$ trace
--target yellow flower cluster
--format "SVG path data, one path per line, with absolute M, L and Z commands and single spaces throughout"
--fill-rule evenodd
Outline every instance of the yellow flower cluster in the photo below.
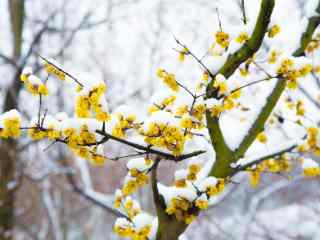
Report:
M 182 49 L 184 50 L 179 51 L 179 61 L 182 62 L 185 60 L 185 56 L 189 53 L 189 50 L 186 48 Z
M 132 200 L 132 198 L 131 197 L 127 197 L 124 199 L 124 203 L 123 205 L 124 209 L 126 212 L 129 219 L 130 219 L 134 218 L 137 214 L 141 213 L 141 209 L 139 205 L 136 201 Z
M 260 182 L 261 174 L 259 171 L 255 171 L 251 170 L 249 172 L 249 179 L 250 185 L 254 188 L 258 186 Z
M 217 104 L 213 105 L 213 106 L 209 108 L 210 113 L 212 117 L 219 117 L 219 116 L 223 111 L 224 113 L 224 109 L 222 104 Z
M 241 94 L 241 90 L 237 90 L 233 92 L 225 97 L 224 96 L 223 102 L 223 106 L 222 104 L 223 110 L 223 111 L 227 111 L 231 110 L 236 107 L 238 106 L 236 102 L 234 101 L 240 98 Z
M 100 154 L 99 154 L 95 148 L 93 149 L 91 149 L 87 147 L 81 147 L 73 149 L 73 152 L 80 157 L 86 159 L 93 165 L 98 166 L 102 166 L 104 165 L 107 158 Z
M 151 106 L 150 106 L 148 110 L 149 114 L 151 114 L 157 111 L 165 109 L 168 107 L 173 105 L 176 99 L 176 96 L 172 95 L 172 96 L 167 97 L 163 99 L 160 103 L 156 103 L 155 105 L 155 103 Z
M 177 156 L 181 154 L 183 152 L 185 140 L 186 140 L 184 135 L 182 131 L 176 126 L 170 125 L 169 124 L 157 123 L 151 122 L 148 127 L 147 131 L 143 130 L 140 130 L 141 134 L 145 136 L 144 141 L 154 146 L 161 147 L 165 148 L 170 151 L 175 155 Z
M 151 225 L 148 225 L 142 228 L 137 231 L 136 230 L 131 238 L 133 240 L 147 240 L 148 238 L 148 236 L 151 230 Z
M 204 118 L 205 113 L 206 109 L 205 105 L 198 103 L 200 104 L 195 104 L 192 110 L 191 111 L 191 116 L 198 120 L 198 121 L 202 121 Z M 200 129 L 203 126 L 199 126 Z
M 195 202 L 195 206 L 201 210 L 205 210 L 209 207 L 209 203 L 206 195 L 204 194 L 202 194 Z
M 5 138 L 10 138 L 8 137 L 16 138 L 20 136 L 21 134 L 21 129 L 20 131 L 21 124 L 21 120 L 20 115 L 16 110 L 12 110 L 8 112 L 7 112 L 2 115 L 2 119 L 1 119 L 3 127 L 0 130 L 0 137 Z
M 123 238 L 131 237 L 133 235 L 134 231 L 133 227 L 131 225 L 125 226 L 120 226 L 116 225 L 114 228 L 114 232 L 118 235 Z
M 296 89 L 298 85 L 298 79 L 306 76 L 311 72 L 313 68 L 311 64 L 306 64 L 297 70 L 294 66 L 294 62 L 293 60 L 289 58 L 286 58 L 281 61 L 280 65 L 277 70 L 277 74 L 280 75 L 286 79 L 287 83 L 287 87 L 290 89 Z
M 220 114 L 226 111 L 229 111 L 235 108 L 236 107 L 241 106 L 234 100 L 237 100 L 241 95 L 241 90 L 239 89 L 224 97 L 222 103 L 221 101 L 217 101 L 213 104 L 210 104 L 210 106 L 208 108 L 212 117 L 219 117 Z
M 242 44 L 248 41 L 249 40 L 249 36 L 246 32 L 242 32 L 236 37 L 235 41 L 240 44 Z
M 192 129 L 202 129 L 204 126 L 203 122 L 199 121 L 188 114 L 184 114 L 181 119 L 180 122 L 180 127 L 185 129 L 186 131 L 186 135 L 192 138 L 194 136 L 190 133 Z M 188 134 L 189 133 L 191 134 Z
M 192 182 L 197 180 L 197 175 L 200 171 L 202 166 L 200 164 L 194 163 L 192 163 L 188 165 L 188 169 L 187 180 L 191 181 Z
M 314 167 L 310 168 L 305 168 L 303 171 L 304 176 L 309 177 L 313 177 L 320 176 L 320 167 Z
M 120 225 L 116 223 L 114 229 L 115 233 L 124 238 L 129 238 L 132 240 L 147 240 L 148 238 L 148 236 L 151 230 L 151 225 L 149 225 L 145 226 L 138 230 L 135 230 L 133 226 L 129 221 L 128 224 L 124 225 Z
M 36 140 L 40 140 L 46 137 L 48 133 L 48 132 L 43 130 L 39 128 L 38 127 L 36 124 L 32 124 L 34 125 L 31 125 L 29 130 L 28 131 L 28 135 L 32 138 L 30 139 Z
M 130 195 L 136 191 L 137 191 L 138 188 L 145 185 L 146 184 L 148 184 L 149 179 L 147 173 L 145 172 L 140 172 L 139 170 L 135 169 L 131 169 L 130 172 L 130 179 L 127 180 L 124 185 L 122 189 L 123 195 L 128 196 L 126 195 Z
M 75 110 L 76 116 L 82 118 L 86 118 L 90 117 L 90 105 L 89 98 L 87 96 L 83 96 L 81 95 L 77 97 L 76 101 Z
M 135 230 L 132 224 L 129 224 L 122 226 L 115 224 L 114 231 L 117 234 L 121 237 L 125 238 L 129 238 L 132 240 L 147 240 L 148 238 L 148 236 L 151 230 L 151 225 L 148 225 L 138 230 L 139 231 Z
M 320 145 L 319 140 L 318 140 L 320 136 L 320 132 L 319 128 L 315 127 L 311 127 L 307 129 L 307 139 L 306 144 L 299 146 L 298 150 L 302 152 L 308 151 L 308 150 L 315 154 L 316 156 L 320 156 Z
M 116 190 L 116 197 L 114 206 L 118 209 L 122 207 L 126 214 L 127 219 L 123 218 L 118 218 L 115 224 L 114 231 L 121 237 L 126 237 L 132 240 L 147 240 L 152 228 L 151 224 L 146 223 L 142 226 L 137 227 L 134 223 L 137 217 L 146 218 L 142 212 L 138 202 L 134 201 L 130 196 L 126 197 L 120 190 Z
M 118 188 L 115 192 L 114 207 L 117 209 L 119 209 L 121 206 L 124 196 L 122 193 L 123 192 L 119 189 Z
M 176 92 L 180 91 L 179 90 L 179 86 L 177 82 L 174 74 L 166 72 L 164 69 L 158 69 L 157 72 L 157 76 L 161 79 L 162 79 L 165 84 L 172 90 Z
M 204 210 L 208 208 L 209 204 L 209 198 L 216 195 L 220 194 L 224 190 L 225 184 L 225 179 L 217 179 L 213 177 L 206 178 L 196 185 L 190 184 L 190 182 L 196 180 L 196 174 L 201 170 L 201 165 L 196 163 L 190 163 L 188 169 L 189 170 L 180 170 L 176 172 L 176 176 L 175 187 L 172 191 L 176 191 L 174 195 L 167 204 L 166 213 L 169 215 L 174 215 L 178 221 L 182 221 L 189 225 L 196 217 L 196 213 L 195 209 Z
M 95 115 L 95 118 L 99 121 L 106 121 L 110 120 L 111 116 L 110 115 L 106 110 L 106 105 L 104 97 L 104 93 L 106 89 L 106 85 L 103 83 L 101 83 L 96 86 L 92 87 L 90 91 L 88 91 L 88 94 L 79 94 L 76 101 L 75 108 L 75 112 L 77 117 L 82 118 L 87 118 L 91 116 L 91 114 L 90 110 L 92 110 Z
M 32 70 L 25 72 L 24 70 L 20 76 L 20 79 L 24 84 L 27 91 L 34 95 L 38 95 L 40 94 L 46 96 L 48 95 L 48 90 L 45 84 L 43 84 L 39 78 L 32 74 Z
M 202 164 L 198 163 L 194 163 L 190 162 L 187 169 L 183 169 L 178 171 L 176 171 L 176 175 L 175 186 L 179 188 L 183 188 L 187 187 L 187 181 L 194 182 L 197 180 L 197 175 L 200 171 L 202 167 Z
M 261 173 L 266 172 L 275 173 L 286 172 L 290 172 L 292 168 L 292 165 L 288 156 L 287 155 L 283 155 L 276 159 L 268 159 L 258 164 L 254 167 L 248 169 L 250 184 L 253 187 L 257 187 L 260 182 L 260 179 Z
M 215 33 L 215 37 L 216 43 L 224 49 L 228 48 L 228 47 L 230 43 L 230 38 L 229 34 L 222 31 L 218 31 Z
M 114 231 L 114 232 L 121 237 L 125 238 L 129 238 L 133 236 L 134 234 L 134 229 L 131 223 L 126 219 L 120 219 L 123 220 L 123 223 L 118 223 L 119 218 L 115 224 Z
M 55 76 L 59 79 L 63 81 L 66 79 L 66 75 L 65 72 L 60 69 L 52 64 L 48 62 L 47 61 L 44 65 L 45 69 L 49 75 L 50 74 L 51 74 Z
M 281 32 L 281 29 L 279 25 L 273 25 L 268 31 L 268 36 L 269 38 L 273 38 Z
M 117 210 L 121 208 L 125 213 L 128 219 L 118 219 L 115 224 L 114 231 L 121 237 L 125 237 L 129 238 L 133 240 L 147 240 L 151 232 L 152 226 L 152 221 L 149 215 L 142 213 L 140 206 L 138 202 L 133 200 L 129 195 L 136 191 L 138 187 L 148 183 L 148 178 L 147 174 L 149 169 L 153 166 L 153 162 L 151 158 L 146 157 L 144 158 L 140 158 L 132 159 L 127 163 L 127 167 L 130 173 L 126 177 L 124 185 L 120 191 L 120 189 L 116 190 L 115 195 L 114 206 Z
M 230 38 L 229 34 L 222 31 L 216 31 L 214 35 L 214 41 L 211 46 L 209 50 L 210 53 L 214 56 L 222 56 L 225 51 L 226 53 L 226 51 L 230 44 Z
M 242 77 L 246 77 L 249 76 L 250 72 L 249 70 L 250 66 L 254 61 L 255 57 L 255 54 L 254 56 L 250 58 L 247 60 L 246 61 L 239 69 L 240 74 Z
M 186 178 L 179 178 L 181 179 L 176 179 L 175 182 L 175 186 L 178 188 L 183 188 L 187 187 L 187 183 Z
M 303 173 L 304 176 L 309 177 L 315 177 L 320 176 L 320 167 L 318 163 L 314 160 L 309 158 L 301 158 L 299 159 L 302 163 Z
M 181 117 L 185 114 L 188 113 L 189 113 L 189 109 L 187 105 L 182 105 L 178 107 L 177 107 L 174 113 L 176 115 L 174 116 Z
M 218 90 L 219 96 L 225 95 L 228 91 L 228 87 L 226 78 L 223 75 L 219 74 L 215 77 L 215 80 L 213 82 L 213 87 Z
M 188 168 L 176 171 L 175 176 L 175 185 L 173 188 L 173 196 L 167 204 L 166 211 L 168 215 L 174 215 L 179 221 L 183 221 L 187 224 L 189 224 L 196 218 L 195 209 L 204 210 L 208 208 L 209 204 L 209 198 L 220 193 L 224 190 L 225 183 L 225 179 L 217 179 L 213 177 L 210 177 L 200 181 L 196 184 L 197 176 L 202 167 L 202 163 L 198 161 L 191 160 L 188 164 Z
M 89 160 L 92 164 L 97 165 L 104 165 L 105 161 L 107 160 L 105 156 L 102 155 L 103 149 L 101 145 L 97 146 L 96 145 L 91 147 L 87 145 L 91 145 L 96 143 L 96 139 L 95 134 L 89 131 L 88 125 L 83 124 L 77 129 L 70 126 L 63 129 L 59 129 L 56 125 L 51 123 L 47 124 L 47 128 L 40 128 L 37 121 L 34 121 L 31 125 L 28 131 L 29 136 L 34 140 L 40 140 L 46 137 L 51 140 L 63 139 L 70 149 L 77 155 L 82 158 Z
M 278 60 L 281 54 L 282 53 L 274 49 L 272 49 L 269 54 L 268 59 L 268 63 L 271 64 L 275 64 Z
M 125 137 L 126 130 L 133 128 L 139 128 L 140 126 L 140 125 L 135 123 L 136 117 L 136 116 L 131 114 L 131 115 L 126 116 L 120 113 L 117 114 L 118 121 L 115 125 L 112 130 L 112 135 L 116 137 L 121 138 Z
M 187 224 L 190 224 L 196 217 L 195 215 L 191 213 L 192 206 L 193 206 L 191 202 L 186 199 L 179 197 L 181 198 L 172 198 L 166 209 L 166 213 L 169 215 L 174 215 L 178 221 L 183 221 Z
M 257 135 L 257 139 L 259 142 L 264 144 L 267 143 L 268 139 L 267 135 L 263 132 L 262 132 Z
M 218 180 L 218 181 L 216 185 L 212 185 L 208 186 L 206 190 L 205 191 L 208 196 L 211 197 L 219 194 L 224 190 L 225 186 L 225 179 L 221 179 L 223 178 L 219 179 Z
M 204 71 L 202 75 L 202 79 L 206 84 L 209 80 L 209 74 L 206 70 L 205 73 Z
M 63 134 L 68 140 L 68 146 L 72 148 L 76 148 L 80 145 L 89 144 L 95 143 L 96 141 L 95 134 L 90 132 L 87 125 L 83 124 L 80 128 L 80 132 L 78 134 L 78 132 L 75 128 L 71 127 L 67 128 L 63 130 Z
M 136 191 L 139 188 L 148 183 L 149 179 L 147 174 L 149 169 L 152 167 L 153 163 L 152 159 L 146 157 L 144 158 L 131 159 L 127 164 L 127 168 L 129 171 L 129 173 L 126 178 L 123 186 L 121 191 L 122 195 L 122 196 L 126 196 L 130 195 Z

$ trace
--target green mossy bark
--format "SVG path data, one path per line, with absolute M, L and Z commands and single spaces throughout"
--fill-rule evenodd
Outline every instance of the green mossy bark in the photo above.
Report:
M 226 62 L 218 72 L 223 75 L 227 78 L 231 76 L 241 64 L 254 55 L 254 53 L 258 51 L 262 43 L 270 22 L 271 15 L 273 11 L 275 2 L 274 0 L 262 0 L 260 10 L 254 31 L 247 43 L 243 45 L 240 49 L 233 54 L 229 56 Z M 219 123 L 219 119 L 216 117 L 212 117 L 208 111 L 207 113 L 207 124 L 209 132 L 213 147 L 216 153 L 216 160 L 213 166 L 211 173 L 212 176 L 224 178 L 231 175 L 235 171 L 230 165 L 238 160 L 237 156 L 230 150 L 225 142 Z M 213 87 L 213 83 L 214 79 L 211 80 L 213 81 L 209 83 L 207 90 L 207 98 L 213 97 L 212 91 Z

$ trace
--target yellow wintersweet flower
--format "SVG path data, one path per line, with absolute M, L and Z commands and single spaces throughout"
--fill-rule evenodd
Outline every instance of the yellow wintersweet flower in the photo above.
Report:
M 209 109 L 210 112 L 212 117 L 218 117 L 224 110 L 223 106 L 221 105 L 214 105 L 213 107 Z
M 318 167 L 313 167 L 311 168 L 305 168 L 303 171 L 303 175 L 307 177 L 315 177 L 320 175 L 320 168 Z
M 207 83 L 209 79 L 209 75 L 208 72 L 204 72 L 202 76 L 202 80 Z
M 129 237 L 133 236 L 134 232 L 134 230 L 131 226 L 125 227 L 117 226 L 117 224 L 114 228 L 114 232 L 120 236 L 121 237 Z
M 223 49 L 224 47 L 224 49 L 228 47 L 230 43 L 230 39 L 229 34 L 226 33 L 222 31 L 219 31 L 215 33 L 215 37 L 217 44 L 219 44 Z
M 46 137 L 47 136 L 47 132 L 39 129 L 35 126 L 34 127 L 29 129 L 28 131 L 28 135 L 34 140 L 40 140 Z
M 249 35 L 245 32 L 241 32 L 237 37 L 235 40 L 237 43 L 242 44 L 248 41 L 249 39 Z
M 277 35 L 281 32 L 281 29 L 279 25 L 273 25 L 268 31 L 268 37 L 271 38 L 275 37 Z
M 197 199 L 195 203 L 196 207 L 197 207 L 202 210 L 204 210 L 208 208 L 209 204 L 207 200 L 198 199 L 198 201 Z
M 16 116 L 15 116 L 11 118 L 5 118 L 3 121 L 3 128 L 0 132 L 0 136 L 6 138 L 10 137 L 15 138 L 19 137 L 21 134 L 20 125 L 21 127 L 21 121 L 20 117 Z
M 268 63 L 270 64 L 274 64 L 276 63 L 278 59 L 281 54 L 281 53 L 275 50 L 272 50 L 270 53 L 269 57 L 268 58 Z
M 134 240 L 147 240 L 148 238 L 148 236 L 151 231 L 151 225 L 146 225 L 148 226 L 145 226 L 134 233 L 131 239 Z
M 157 72 L 157 76 L 162 79 L 165 84 L 172 90 L 176 92 L 179 91 L 179 86 L 177 82 L 174 74 L 168 73 L 163 69 L 158 69 Z
M 258 171 L 250 170 L 249 173 L 250 181 L 250 185 L 253 187 L 257 187 L 259 185 L 260 181 L 260 172 Z
M 220 193 L 224 190 L 225 186 L 225 180 L 223 179 L 219 179 L 217 184 L 213 186 L 209 186 L 206 190 L 206 192 L 210 197 L 213 196 L 214 196 Z
M 263 132 L 262 132 L 258 134 L 257 139 L 258 141 L 264 144 L 268 141 L 268 139 L 267 135 Z
M 51 74 L 55 76 L 59 79 L 63 81 L 64 79 L 65 81 L 66 76 L 65 72 L 64 72 L 60 69 L 50 63 L 46 62 L 44 65 L 45 69 L 49 75 L 50 74 Z
M 42 84 L 38 87 L 38 91 L 40 95 L 41 94 L 45 96 L 49 95 L 47 94 L 49 93 L 47 88 L 46 85 Z

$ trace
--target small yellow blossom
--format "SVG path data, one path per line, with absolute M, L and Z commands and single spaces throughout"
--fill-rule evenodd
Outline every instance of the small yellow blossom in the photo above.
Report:
M 248 41 L 249 39 L 249 35 L 245 32 L 241 32 L 237 37 L 235 40 L 237 43 L 242 44 Z
M 279 25 L 273 25 L 268 31 L 268 37 L 271 38 L 275 37 L 275 36 L 281 32 L 281 29 Z
M 258 134 L 257 139 L 258 141 L 264 144 L 268 141 L 267 135 L 263 132 L 262 132 Z
M 59 79 L 63 81 L 64 79 L 65 81 L 66 76 L 65 72 L 64 72 L 60 69 L 53 65 L 47 62 L 46 62 L 44 66 L 48 74 L 51 74 L 55 76 Z
M 217 44 L 219 44 L 222 48 L 227 49 L 230 43 L 230 39 L 229 34 L 226 33 L 222 31 L 219 31 L 215 33 L 215 37 Z
M 177 82 L 174 74 L 168 73 L 163 69 L 158 69 L 157 72 L 157 76 L 162 79 L 165 84 L 172 90 L 176 92 L 179 91 L 179 86 Z

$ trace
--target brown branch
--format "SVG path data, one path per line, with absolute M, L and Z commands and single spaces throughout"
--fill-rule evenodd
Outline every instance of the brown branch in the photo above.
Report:
M 107 133 L 100 130 L 96 130 L 97 133 L 101 135 L 106 137 L 108 139 L 113 140 L 120 143 L 127 145 L 136 149 L 144 151 L 148 153 L 157 155 L 167 160 L 172 160 L 177 162 L 185 160 L 189 158 L 197 156 L 202 154 L 206 152 L 202 150 L 201 150 L 190 153 L 177 156 L 167 153 L 163 152 L 158 150 L 152 149 L 152 146 L 148 146 L 148 147 L 129 141 L 121 138 L 119 138 Z

